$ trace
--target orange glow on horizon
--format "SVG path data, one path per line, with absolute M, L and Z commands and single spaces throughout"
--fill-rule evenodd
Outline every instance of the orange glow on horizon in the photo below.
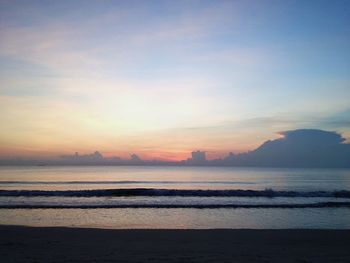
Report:
M 17 158 L 42 159 L 52 160 L 57 159 L 64 155 L 73 155 L 77 152 L 79 155 L 83 155 L 90 154 L 96 151 L 100 152 L 105 158 L 119 157 L 124 160 L 130 159 L 131 154 L 135 154 L 139 156 L 142 160 L 149 161 L 166 161 L 175 162 L 179 161 L 186 160 L 191 157 L 191 152 L 198 150 L 206 152 L 206 156 L 208 160 L 211 160 L 219 158 L 223 158 L 229 154 L 230 150 L 224 151 L 207 151 L 203 148 L 196 147 L 191 150 L 175 151 L 147 151 L 143 150 L 139 151 L 119 151 L 87 150 L 76 151 L 72 150 L 58 151 L 43 150 L 30 148 L 2 148 L 0 151 L 0 158 L 7 159 Z

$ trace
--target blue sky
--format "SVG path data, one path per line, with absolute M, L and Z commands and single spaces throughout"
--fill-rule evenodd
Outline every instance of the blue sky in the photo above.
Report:
M 316 128 L 338 131 L 350 139 L 350 21 L 350 1 L 0 1 L 0 121 L 2 128 L 0 132 L 1 155 L 51 156 L 78 151 L 100 150 L 106 154 L 124 156 L 134 151 L 146 158 L 181 159 L 193 149 L 207 150 L 212 157 L 219 156 L 228 151 L 239 152 L 251 150 L 265 140 L 277 137 L 279 131 L 301 128 Z

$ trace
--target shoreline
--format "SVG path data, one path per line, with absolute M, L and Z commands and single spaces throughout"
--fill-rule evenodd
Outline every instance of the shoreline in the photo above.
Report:
M 350 230 L 302 229 L 177 229 L 108 229 L 86 228 L 56 227 L 36 227 L 0 225 L 0 255 L 3 262 L 350 262 Z

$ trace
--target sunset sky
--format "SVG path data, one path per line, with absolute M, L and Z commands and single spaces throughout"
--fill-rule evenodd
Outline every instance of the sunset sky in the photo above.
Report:
M 207 150 L 209 158 L 222 156 L 229 152 L 243 152 L 254 149 L 265 140 L 279 138 L 278 132 L 298 128 L 316 128 L 339 132 L 350 141 L 350 1 L 129 1 L 26 1 L 0 0 L 0 157 L 53 158 L 62 154 L 86 153 L 98 150 L 106 156 L 128 157 L 133 152 L 145 159 L 157 159 L 178 160 L 187 158 L 192 150 Z

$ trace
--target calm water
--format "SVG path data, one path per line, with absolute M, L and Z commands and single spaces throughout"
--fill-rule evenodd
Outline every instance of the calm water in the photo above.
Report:
M 0 167 L 0 224 L 11 224 L 45 226 L 68 226 L 114 228 L 350 228 L 350 170 L 239 168 L 183 167 Z

